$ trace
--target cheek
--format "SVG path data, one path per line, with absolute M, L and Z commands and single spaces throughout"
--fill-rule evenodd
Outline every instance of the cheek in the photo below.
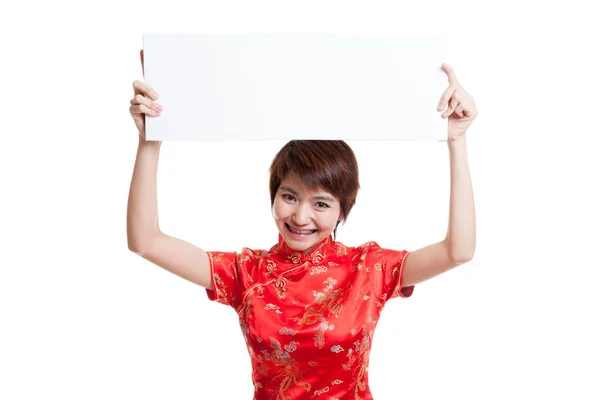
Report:
M 273 215 L 276 220 L 280 219 L 285 218 L 285 217 L 287 213 L 286 208 L 287 210 L 286 204 L 282 202 L 277 200 L 274 202 L 273 211 Z
M 335 226 L 338 220 L 338 215 L 340 214 L 333 212 L 332 212 L 328 214 L 327 219 L 327 223 L 332 229 L 336 227 Z

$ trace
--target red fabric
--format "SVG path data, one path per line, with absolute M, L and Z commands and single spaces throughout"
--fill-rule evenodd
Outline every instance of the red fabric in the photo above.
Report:
M 404 261 L 409 252 L 384 249 L 374 242 L 369 242 L 357 247 L 347 247 L 329 237 L 322 242 L 307 255 L 288 247 L 281 234 L 278 243 L 268 251 L 244 248 L 239 253 L 208 251 L 214 290 L 207 290 L 208 299 L 232 306 L 236 310 L 252 363 L 255 400 L 341 399 L 370 400 L 372 396 L 368 384 L 368 361 L 375 328 L 384 305 L 391 297 L 410 297 L 415 286 L 400 288 Z

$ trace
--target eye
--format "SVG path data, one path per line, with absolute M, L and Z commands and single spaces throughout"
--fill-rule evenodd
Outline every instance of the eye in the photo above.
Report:
M 284 198 L 286 200 L 290 201 L 294 201 L 295 199 L 293 195 L 287 194 L 282 194 L 282 198 Z
M 318 208 L 329 208 L 331 207 L 327 204 L 323 202 L 319 202 L 316 204 L 320 207 Z

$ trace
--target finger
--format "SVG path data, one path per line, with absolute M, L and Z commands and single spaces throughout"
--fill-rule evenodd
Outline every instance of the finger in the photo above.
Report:
M 437 107 L 438 111 L 440 111 L 444 109 L 448 103 L 455 91 L 454 87 L 451 86 L 446 89 L 442 95 Z
M 145 105 L 147 108 L 152 109 L 158 112 L 162 112 L 163 110 L 163 106 L 157 103 L 152 101 L 146 97 L 141 94 L 136 94 L 132 100 L 130 102 L 131 105 Z
M 142 81 L 137 80 L 133 82 L 134 94 L 141 94 L 145 96 L 147 96 L 155 100 L 157 100 L 159 96 L 159 95 L 151 86 L 146 83 Z
M 460 117 L 462 118 L 464 114 L 463 115 L 464 107 L 461 105 L 463 104 L 458 104 L 454 112 Z
M 456 108 L 459 104 L 459 103 L 456 97 L 454 96 L 451 97 L 450 102 L 447 109 L 442 113 L 442 117 L 447 117 L 451 115 L 455 112 Z
M 146 105 L 142 104 L 138 105 L 134 105 L 130 106 L 130 111 L 132 115 L 139 115 L 146 114 L 152 116 L 160 116 L 160 112 L 157 111 L 153 109 L 148 108 Z
M 470 117 L 476 114 L 476 108 L 475 103 L 472 96 L 465 91 L 461 87 L 455 92 L 454 97 L 458 100 L 458 104 L 459 104 L 456 108 L 455 112 L 457 112 L 458 108 L 462 106 L 462 112 L 465 116 Z
M 454 95 L 454 96 L 458 98 L 459 102 L 460 102 L 463 104 L 464 104 L 469 101 L 469 100 L 472 96 L 465 91 L 462 87 L 458 87 Z
M 457 79 L 453 68 L 447 64 L 443 63 L 442 65 L 442 69 L 447 73 L 448 77 L 449 84 L 456 87 L 460 86 L 460 85 Z
M 451 107 L 455 110 L 459 104 L 459 102 L 456 96 L 457 95 L 453 95 L 450 102 Z
M 143 76 L 144 74 L 144 57 L 143 50 L 144 49 L 140 50 L 140 56 L 142 68 Z

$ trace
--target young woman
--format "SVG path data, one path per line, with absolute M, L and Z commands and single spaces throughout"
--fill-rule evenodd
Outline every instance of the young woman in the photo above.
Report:
M 127 225 L 129 248 L 141 256 L 179 276 L 206 288 L 209 299 L 231 306 L 236 310 L 251 359 L 253 369 L 254 399 L 372 399 L 368 383 L 368 360 L 375 327 L 385 303 L 392 297 L 411 297 L 414 285 L 470 260 L 475 250 L 475 211 L 466 150 L 466 131 L 477 114 L 473 98 L 460 86 L 452 69 L 443 63 L 450 85 L 442 95 L 437 108 L 448 121 L 448 143 L 451 171 L 449 226 L 444 240 L 414 251 L 383 249 L 375 242 L 368 242 L 355 248 L 334 241 L 338 224 L 346 220 L 354 204 L 359 187 L 357 162 L 354 153 L 344 141 L 290 141 L 278 153 L 271 164 L 269 185 L 273 216 L 279 232 L 277 244 L 266 250 L 244 248 L 239 252 L 207 251 L 159 231 L 157 210 L 157 168 L 160 142 L 145 141 L 145 115 L 159 116 L 162 109 L 156 102 L 158 94 L 142 81 L 135 81 L 130 111 L 139 131 L 139 145 L 130 190 Z

